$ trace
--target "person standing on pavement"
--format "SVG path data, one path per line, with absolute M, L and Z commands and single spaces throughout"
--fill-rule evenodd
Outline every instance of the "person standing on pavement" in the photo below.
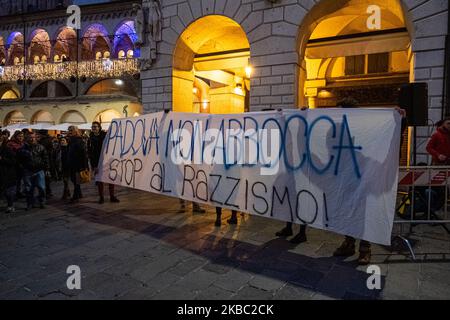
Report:
M 80 172 L 89 169 L 87 156 L 86 147 L 83 139 L 77 126 L 70 126 L 68 129 L 69 142 L 67 156 L 70 173 L 71 180 L 74 186 L 73 197 L 72 195 L 71 203 L 75 203 L 79 201 L 82 197 L 80 176 Z
M 49 168 L 49 161 L 47 152 L 44 147 L 37 142 L 37 136 L 33 133 L 29 133 L 25 138 L 25 143 L 22 148 L 18 152 L 18 161 L 22 167 L 24 176 L 23 177 L 27 199 L 27 211 L 33 208 L 35 204 L 34 189 L 37 188 L 39 193 L 38 198 L 40 209 L 45 209 L 45 200 L 46 196 L 45 191 L 45 173 Z
M 437 130 L 432 136 L 428 144 L 426 149 L 428 153 L 432 156 L 432 164 L 436 166 L 450 165 L 450 118 L 442 120 L 437 123 Z
M 60 145 L 59 150 L 60 148 L 61 170 L 61 174 L 64 186 L 62 200 L 66 200 L 70 198 L 69 179 L 70 181 L 70 168 L 68 158 L 68 142 L 67 138 L 61 136 L 60 141 Z
M 355 255 L 356 245 L 356 239 L 350 236 L 345 236 L 345 238 L 341 245 L 337 248 L 333 254 L 333 256 L 338 257 L 349 257 Z M 366 265 L 370 264 L 371 258 L 371 243 L 365 240 L 360 240 L 359 249 L 358 265 Z M 337 108 L 357 108 L 358 103 L 355 99 L 351 98 L 346 98 L 337 103 Z M 402 133 L 406 129 L 407 125 L 406 118 L 406 111 L 397 107 L 396 109 L 402 116 Z
M 4 194 L 7 202 L 7 208 L 6 213 L 14 213 L 15 211 L 14 204 L 16 192 L 16 155 L 7 144 L 7 139 L 6 135 L 0 135 L 0 194 Z
M 53 152 L 53 148 L 52 137 L 49 135 L 47 130 L 40 130 L 38 133 L 39 140 L 39 144 L 41 144 L 45 149 L 46 150 L 49 161 L 49 165 L 48 169 L 45 173 L 45 177 L 46 195 L 47 199 L 49 199 L 53 196 L 51 186 L 51 173 L 54 169 L 54 164 L 51 158 Z
M 94 171 L 94 175 L 97 175 L 98 171 L 98 167 L 103 145 L 104 140 L 106 136 L 106 132 L 102 130 L 101 124 L 98 122 L 92 122 L 92 130 L 88 142 L 88 149 L 89 159 L 91 166 L 92 170 Z M 96 182 L 97 186 L 99 195 L 99 204 L 103 204 L 105 200 L 104 199 L 104 183 L 100 182 Z M 115 189 L 113 184 L 109 184 L 109 190 L 110 202 L 115 203 L 119 203 L 119 200 L 114 194 Z
M 13 152 L 15 157 L 17 158 L 17 154 L 19 150 L 23 147 L 24 143 L 25 136 L 23 132 L 21 131 L 16 131 L 13 135 L 13 136 L 10 141 L 9 139 L 8 145 L 9 149 Z M 16 170 L 16 197 L 19 198 L 23 198 L 24 196 L 22 192 L 22 191 L 23 169 L 20 164 L 21 163 L 17 162 L 15 170 Z

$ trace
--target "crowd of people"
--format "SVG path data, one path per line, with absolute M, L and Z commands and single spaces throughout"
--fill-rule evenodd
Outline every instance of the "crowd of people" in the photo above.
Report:
M 64 187 L 61 199 L 76 204 L 82 197 L 81 182 L 81 173 L 87 171 L 96 174 L 105 135 L 100 123 L 94 121 L 90 135 L 82 135 L 79 129 L 75 126 L 69 127 L 66 135 L 49 136 L 48 131 L 42 130 L 35 132 L 25 129 L 21 131 L 17 131 L 12 134 L 6 130 L 1 131 L 0 138 L 0 195 L 6 200 L 7 206 L 6 213 L 14 213 L 16 209 L 16 203 L 21 199 L 25 199 L 27 211 L 37 208 L 44 209 L 47 200 L 53 197 L 52 182 L 62 181 Z M 97 183 L 99 194 L 99 203 L 104 204 L 104 187 L 103 183 Z M 116 203 L 120 202 L 114 194 L 114 186 L 109 185 L 110 202 Z

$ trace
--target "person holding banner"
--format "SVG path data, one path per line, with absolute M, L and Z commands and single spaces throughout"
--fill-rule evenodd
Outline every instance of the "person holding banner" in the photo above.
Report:
M 448 118 L 438 122 L 436 125 L 438 129 L 432 136 L 428 144 L 426 149 L 428 153 L 432 156 L 432 164 L 437 166 L 450 164 L 450 118 Z
M 220 228 L 221 224 L 222 208 L 220 207 L 216 207 L 216 219 L 215 226 Z M 231 225 L 237 225 L 238 223 L 237 216 L 238 212 L 236 210 L 232 210 L 232 214 L 231 218 L 226 221 Z
M 88 149 L 89 159 L 91 166 L 92 170 L 94 171 L 94 175 L 97 175 L 98 171 L 98 167 L 103 145 L 104 140 L 106 136 L 106 132 L 102 130 L 101 124 L 98 122 L 92 122 L 92 131 L 89 137 L 88 142 Z M 104 204 L 104 184 L 101 182 L 96 182 L 97 186 L 99 195 L 99 204 Z M 119 199 L 114 195 L 114 185 L 109 183 L 109 188 L 110 202 L 115 203 L 120 203 Z

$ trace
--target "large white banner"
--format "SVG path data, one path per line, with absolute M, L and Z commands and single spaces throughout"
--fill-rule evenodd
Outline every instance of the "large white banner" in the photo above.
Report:
M 97 181 L 114 184 L 235 210 L 273 219 L 308 225 L 380 244 L 390 245 L 394 215 L 398 176 L 401 118 L 397 111 L 390 109 L 320 109 L 300 111 L 296 110 L 253 113 L 234 115 L 213 115 L 178 113 L 157 113 L 135 118 L 113 120 L 104 143 Z

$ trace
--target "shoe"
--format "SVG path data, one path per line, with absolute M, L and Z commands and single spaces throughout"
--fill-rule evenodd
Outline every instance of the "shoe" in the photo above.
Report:
M 370 250 L 360 251 L 358 259 L 358 264 L 364 266 L 370 264 L 371 260 L 371 250 L 369 249 Z
M 113 203 L 120 203 L 120 200 L 116 197 L 111 197 L 110 202 Z
M 307 238 L 305 234 L 300 233 L 295 236 L 295 237 L 290 240 L 290 243 L 295 244 L 300 244 L 306 242 L 307 242 Z
M 217 219 L 215 222 L 215 226 L 217 227 L 221 227 L 221 219 Z
M 276 234 L 277 237 L 288 237 L 293 235 L 293 232 L 291 228 L 289 228 L 285 227 L 285 228 L 278 232 Z
M 337 248 L 333 254 L 333 256 L 338 257 L 349 257 L 354 255 L 355 253 L 355 243 L 346 239 L 341 245 L 339 248 Z
M 104 201 L 104 197 L 100 197 L 98 203 L 100 204 L 104 204 L 105 200 Z
M 231 218 L 227 220 L 228 224 L 233 225 L 237 225 L 238 223 L 237 219 L 236 219 Z
M 7 214 L 10 214 L 15 213 L 15 208 L 13 207 L 8 207 L 6 211 Z

